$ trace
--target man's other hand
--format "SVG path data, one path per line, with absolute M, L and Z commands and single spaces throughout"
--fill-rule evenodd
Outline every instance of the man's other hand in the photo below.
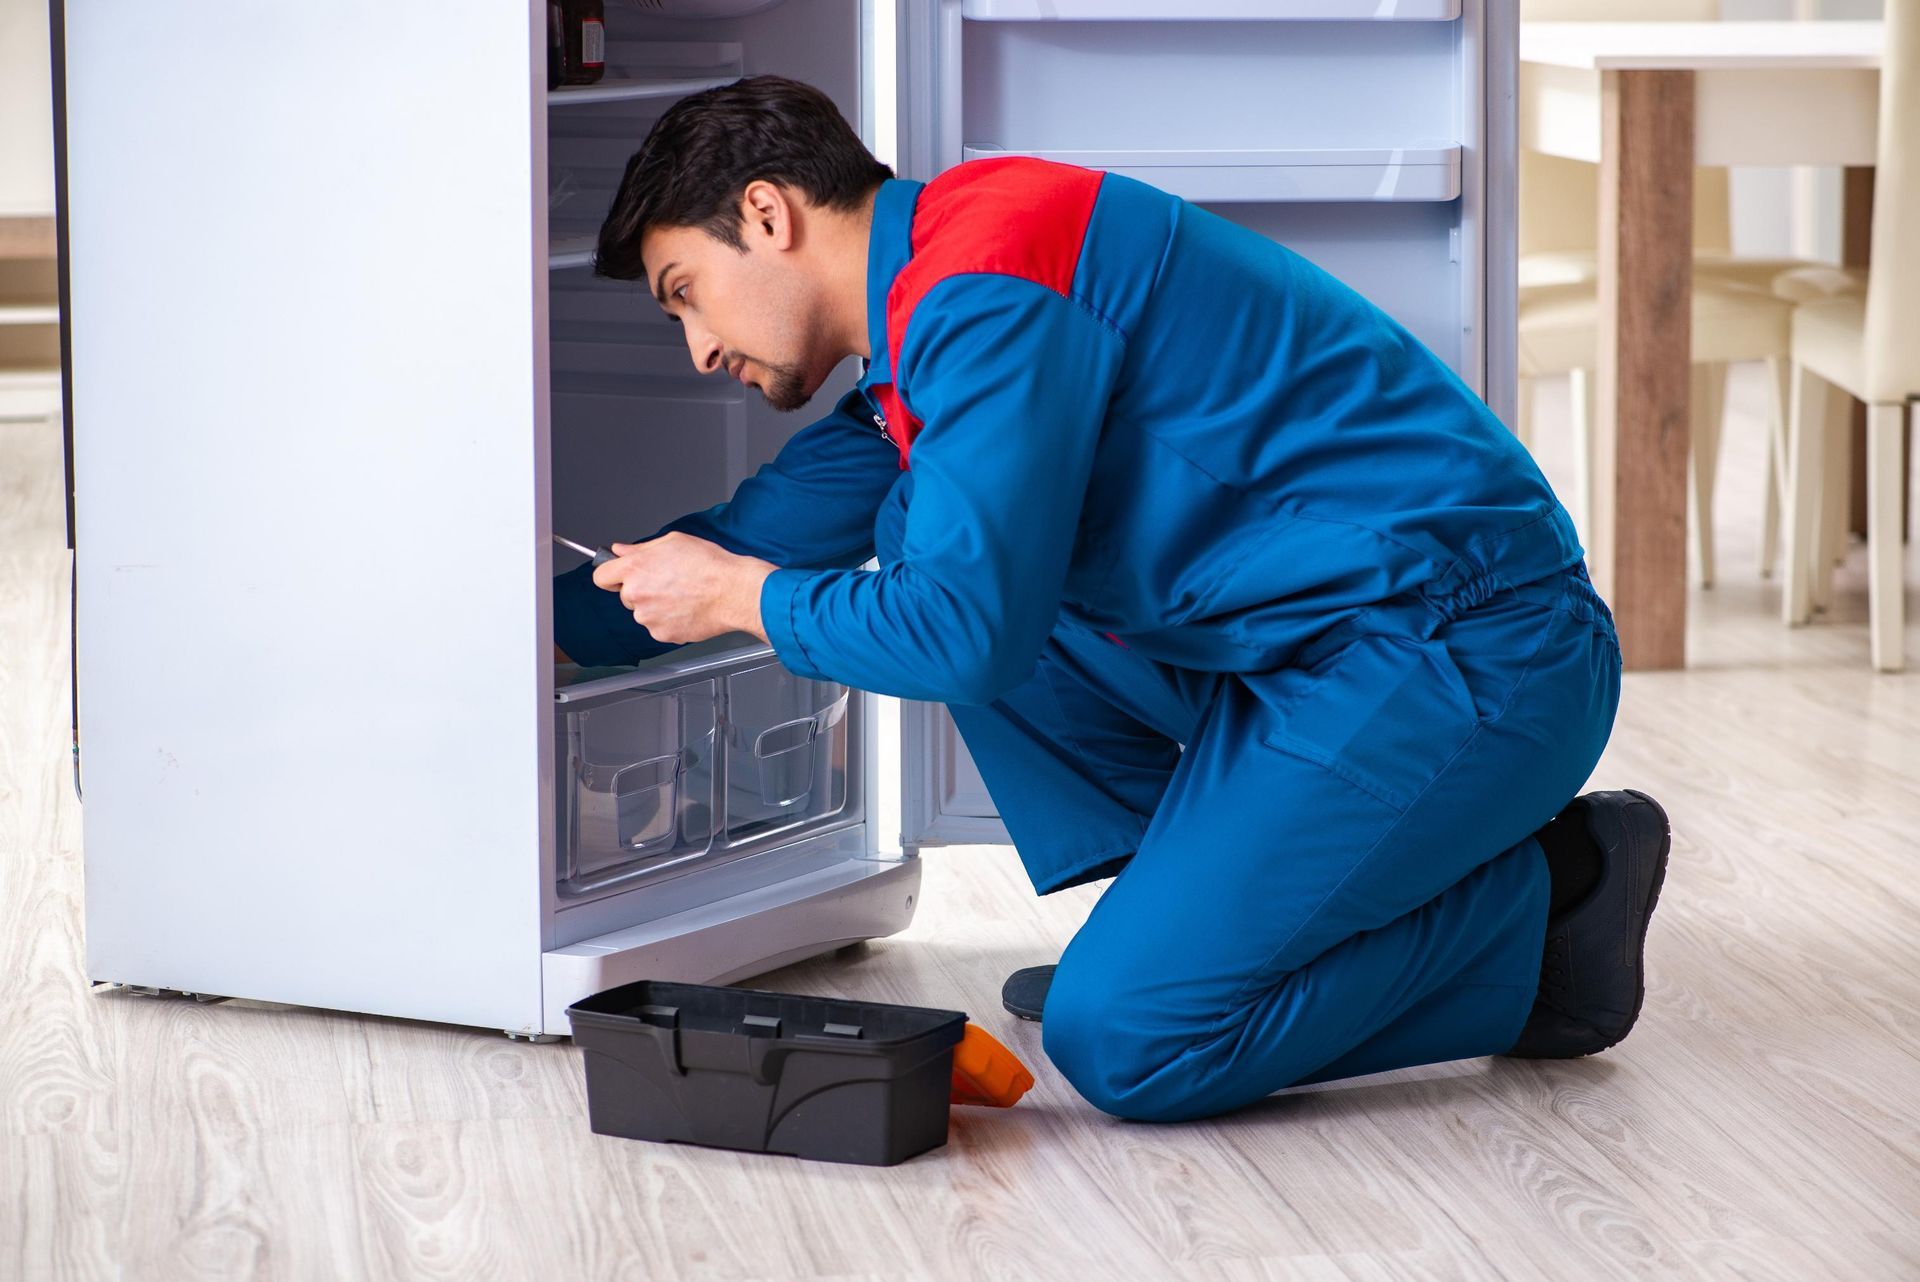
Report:
M 733 554 L 711 542 L 677 531 L 637 545 L 611 544 L 614 558 L 593 570 L 594 584 L 619 593 L 622 603 L 656 640 L 672 644 L 693 642 L 730 632 L 744 632 L 766 640 L 758 603 L 763 582 L 776 567 L 765 561 Z

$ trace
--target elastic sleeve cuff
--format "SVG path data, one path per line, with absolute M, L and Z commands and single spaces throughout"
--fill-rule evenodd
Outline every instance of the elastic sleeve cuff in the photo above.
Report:
M 784 569 L 775 569 L 763 582 L 760 597 L 762 626 L 781 663 L 795 674 L 815 680 L 836 680 L 818 670 L 801 637 L 802 622 L 798 616 L 801 594 L 810 582 L 824 572 Z

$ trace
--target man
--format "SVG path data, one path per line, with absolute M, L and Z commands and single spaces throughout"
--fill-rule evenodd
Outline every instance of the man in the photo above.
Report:
M 766 638 L 795 673 L 950 706 L 1039 892 L 1115 877 L 1057 965 L 1016 973 L 1002 995 L 1011 1010 L 1039 1019 L 1051 1061 L 1096 1106 L 1125 1118 L 1175 1120 L 1218 1114 L 1294 1084 L 1478 1055 L 1578 1056 L 1615 1044 L 1635 1022 L 1643 991 L 1642 945 L 1669 849 L 1665 813 L 1637 792 L 1575 797 L 1606 743 L 1619 696 L 1619 657 L 1610 615 L 1588 583 L 1573 525 L 1524 450 L 1442 362 L 1371 304 L 1281 246 L 1135 180 L 1022 158 L 966 163 L 924 185 L 891 179 L 818 92 L 761 76 L 687 98 L 661 119 L 627 169 L 597 246 L 599 274 L 643 282 L 685 333 L 697 368 L 743 380 L 781 409 L 799 408 L 849 353 L 869 361 L 860 385 L 724 503 L 557 584 L 558 647 L 584 663 L 630 662 L 668 646 L 737 630 Z

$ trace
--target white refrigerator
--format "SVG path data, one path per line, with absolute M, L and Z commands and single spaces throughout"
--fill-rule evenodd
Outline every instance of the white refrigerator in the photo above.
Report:
M 607 75 L 594 87 L 546 89 L 544 0 L 340 0 L 238 9 L 207 0 L 66 0 L 55 7 L 76 622 L 77 780 L 83 789 L 87 970 L 95 982 L 284 1002 L 555 1036 L 573 1000 L 641 976 L 726 983 L 909 924 L 925 845 L 1005 840 L 984 787 L 939 708 L 905 707 L 898 770 L 877 761 L 877 699 L 787 673 L 762 644 L 705 643 L 631 670 L 554 669 L 550 578 L 575 562 L 549 536 L 606 543 L 723 499 L 809 417 L 774 414 L 737 383 L 696 374 L 681 336 L 640 286 L 595 280 L 586 253 L 628 155 L 678 97 L 747 73 L 778 72 L 822 87 L 870 142 L 892 133 L 899 173 L 921 180 L 978 155 L 1035 154 L 1130 174 L 1202 203 L 1329 268 L 1398 318 L 1505 415 L 1513 402 L 1513 4 L 1487 0 L 606 0 Z M 903 832 L 875 831 L 882 792 L 899 792 Z M 814 400 L 824 410 L 859 374 L 852 360 Z

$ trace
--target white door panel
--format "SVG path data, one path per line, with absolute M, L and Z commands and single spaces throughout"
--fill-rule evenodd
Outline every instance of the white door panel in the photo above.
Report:
M 549 777 L 551 662 L 541 650 L 547 573 L 535 252 L 545 213 L 533 190 L 535 25 L 530 6 L 372 0 L 235 8 L 205 0 L 68 0 L 65 13 L 79 681 L 85 797 L 88 967 L 93 978 L 499 1027 L 536 1026 L 540 1015 L 542 788 Z

